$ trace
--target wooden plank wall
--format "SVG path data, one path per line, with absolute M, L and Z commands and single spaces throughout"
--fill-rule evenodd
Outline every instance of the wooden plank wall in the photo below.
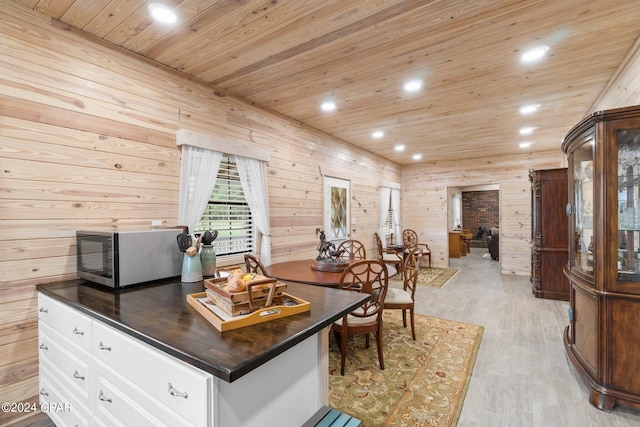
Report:
M 271 150 L 268 175 L 274 263 L 289 258 L 314 258 L 318 239 L 314 230 L 322 227 L 322 176 L 329 175 L 351 180 L 352 214 L 357 220 L 352 234 L 373 251 L 373 236 L 378 224 L 378 186 L 386 181 L 400 183 L 402 178 L 400 166 L 272 113 L 260 109 L 186 77 L 54 25 L 10 1 L 0 0 L 0 42 L 2 51 L 0 70 L 0 155 L 2 178 L 0 186 L 0 271 L 0 395 L 5 402 L 37 402 L 37 326 L 35 284 L 75 277 L 75 230 L 92 227 L 149 227 L 152 220 L 162 220 L 164 225 L 175 225 L 177 218 L 180 154 L 176 144 L 176 130 L 184 128 L 242 142 Z M 1 413 L 0 426 L 15 422 L 20 414 Z
M 640 105 L 640 37 L 617 70 L 600 97 L 594 104 L 592 111 L 596 111 L 627 106 Z

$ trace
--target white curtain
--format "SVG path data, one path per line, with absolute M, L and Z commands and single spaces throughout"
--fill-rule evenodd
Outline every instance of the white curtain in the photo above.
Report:
M 260 260 L 263 265 L 267 266 L 271 265 L 270 240 L 270 225 L 268 207 L 269 209 L 266 168 L 266 163 L 262 161 L 236 155 L 235 157 L 237 166 L 246 200 L 248 204 L 257 229 L 261 235 L 259 253 Z
M 378 233 L 382 242 L 383 247 L 386 247 L 385 231 L 384 227 L 388 213 L 389 201 L 391 190 L 391 188 L 387 187 L 380 187 L 380 208 L 379 229 Z
M 189 227 L 189 232 L 192 233 L 202 217 L 207 205 L 212 191 L 215 185 L 218 171 L 222 157 L 222 153 L 188 145 L 183 145 L 181 155 L 181 166 L 179 200 L 178 213 L 178 225 L 185 225 Z

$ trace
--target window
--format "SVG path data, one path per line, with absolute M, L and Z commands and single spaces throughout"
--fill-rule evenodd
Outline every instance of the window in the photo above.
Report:
M 380 194 L 379 204 L 380 208 L 379 215 L 379 224 L 378 233 L 386 244 L 394 244 L 399 241 L 400 233 L 400 226 L 399 222 L 400 216 L 400 196 L 399 189 L 388 186 L 381 186 L 379 190 Z
M 387 235 L 394 233 L 396 230 L 396 225 L 394 222 L 394 215 L 392 199 L 392 192 L 389 192 L 389 196 L 386 219 L 384 223 L 384 234 Z
M 216 182 L 203 215 L 195 231 L 197 233 L 218 230 L 218 237 L 213 243 L 217 256 L 241 255 L 247 253 L 255 253 L 256 233 L 251 212 L 243 191 L 237 167 L 233 156 L 224 155 L 221 161 L 217 176 Z

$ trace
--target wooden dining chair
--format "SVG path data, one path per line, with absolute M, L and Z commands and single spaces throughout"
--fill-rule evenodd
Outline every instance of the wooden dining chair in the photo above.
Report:
M 392 265 L 400 275 L 402 278 L 402 271 L 403 257 L 396 250 L 392 250 L 383 248 L 381 240 L 378 233 L 374 233 L 374 237 L 376 242 L 378 259 L 384 262 L 389 265 Z
M 270 277 L 265 268 L 256 256 L 246 254 L 244 256 L 246 269 L 246 273 L 254 273 L 259 274 L 266 277 Z
M 383 346 L 382 342 L 383 322 L 382 316 L 384 303 L 388 287 L 388 271 L 384 262 L 377 260 L 368 259 L 366 260 L 356 261 L 348 266 L 341 275 L 340 289 L 367 293 L 371 295 L 370 300 L 332 324 L 331 328 L 333 331 L 341 353 L 341 375 L 344 375 L 348 336 L 356 334 L 365 334 L 365 346 L 369 349 L 369 334 L 374 332 L 376 339 L 380 369 L 384 371 Z
M 415 294 L 420 265 L 419 261 L 421 256 L 420 251 L 416 252 L 411 252 L 405 255 L 403 267 L 403 289 L 392 287 L 388 289 L 384 304 L 384 309 L 397 309 L 402 310 L 403 325 L 406 329 L 407 323 L 406 319 L 407 309 L 409 312 L 412 337 L 416 341 L 414 308 L 415 304 Z
M 351 262 L 366 259 L 366 250 L 364 246 L 360 241 L 354 239 L 350 239 L 342 242 L 337 246 L 336 252 L 340 253 L 339 259 Z
M 405 249 L 405 253 L 409 253 L 414 252 L 421 251 L 423 257 L 428 257 L 428 266 L 431 267 L 431 252 L 427 244 L 418 242 L 418 235 L 414 230 L 410 229 L 405 229 L 402 234 L 403 238 L 403 244 Z

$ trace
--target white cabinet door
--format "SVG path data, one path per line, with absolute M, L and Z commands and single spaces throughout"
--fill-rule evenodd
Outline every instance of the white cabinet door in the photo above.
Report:
M 211 384 L 211 375 L 195 368 L 152 347 L 99 322 L 94 323 L 94 358 L 117 373 L 124 378 L 134 384 L 145 393 L 193 425 L 208 425 L 211 396 L 210 390 Z
M 92 319 L 45 295 L 39 294 L 38 323 L 39 363 L 39 373 L 41 385 L 40 402 L 52 420 L 58 425 L 89 425 L 91 414 L 89 399 L 92 378 L 91 367 L 92 363 L 91 344 Z
M 193 426 L 193 424 L 169 409 L 161 403 L 151 397 L 133 383 L 97 360 L 96 367 L 97 379 L 93 394 L 94 410 L 97 420 L 106 425 L 116 425 L 142 427 L 171 427 L 175 426 L 186 427 Z
M 92 319 L 76 310 L 41 293 L 38 298 L 39 307 L 38 312 L 39 320 L 46 323 L 75 345 L 89 353 L 91 352 L 92 338 L 91 339 Z
M 73 393 L 66 388 L 63 381 L 51 370 L 51 365 L 46 362 L 41 361 L 39 372 L 39 389 L 40 407 L 50 417 L 57 427 L 72 426 L 90 426 L 91 414 L 83 403 L 76 399 Z
M 92 375 L 90 371 L 90 366 L 92 362 L 90 355 L 69 342 L 44 322 L 39 321 L 39 355 L 41 361 L 46 360 L 54 367 L 53 369 L 65 380 L 71 390 L 81 398 L 84 402 L 88 402 L 90 387 L 90 383 L 92 379 Z

